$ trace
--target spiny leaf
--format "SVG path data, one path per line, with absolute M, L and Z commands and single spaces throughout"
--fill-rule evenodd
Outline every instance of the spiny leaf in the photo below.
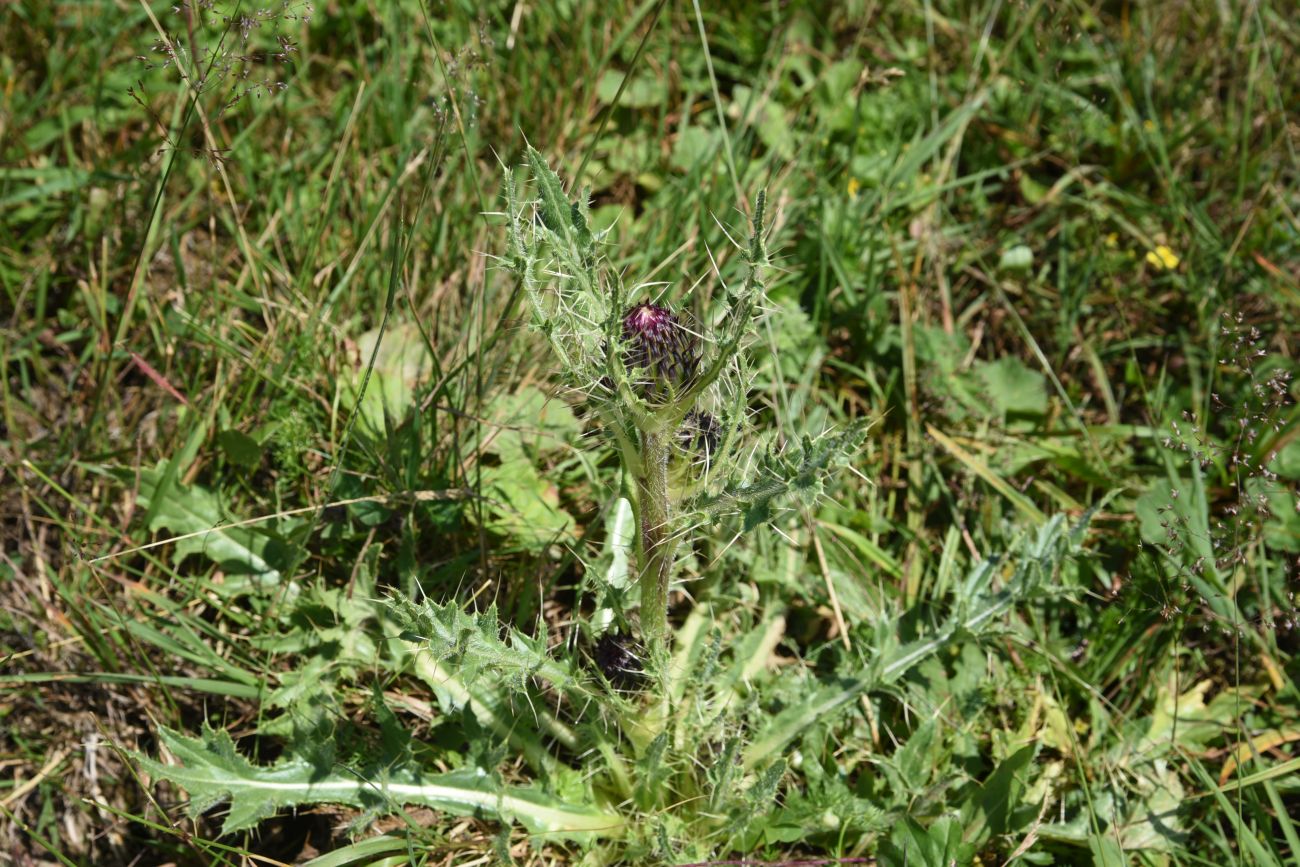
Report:
M 339 767 L 322 767 L 293 754 L 269 766 L 254 765 L 238 753 L 228 733 L 205 726 L 201 738 L 189 737 L 162 727 L 159 732 L 162 743 L 181 763 L 173 766 L 133 752 L 134 757 L 153 778 L 168 780 L 182 787 L 190 795 L 189 812 L 193 817 L 225 801 L 231 805 L 221 833 L 226 834 L 252 827 L 281 808 L 314 803 L 332 803 L 372 809 L 418 804 L 461 816 L 479 816 L 519 822 L 532 833 L 569 837 L 616 836 L 622 832 L 622 818 L 593 806 L 566 804 L 536 789 L 506 785 L 484 771 L 469 769 L 443 774 L 425 774 L 413 769 L 374 768 L 357 771 Z
M 743 764 L 747 769 L 758 766 L 785 747 L 811 725 L 828 719 L 846 707 L 862 693 L 888 686 L 944 647 L 956 641 L 978 639 L 998 631 L 1001 617 L 1017 603 L 1041 592 L 1045 579 L 1074 549 L 1069 543 L 1068 527 L 1063 516 L 1055 516 L 1032 536 L 1024 536 L 1011 554 L 1016 569 L 1001 589 L 993 590 L 992 578 L 1001 571 L 1002 561 L 994 556 L 979 562 L 956 591 L 952 610 L 947 620 L 926 638 L 883 649 L 861 676 L 821 687 L 803 701 L 780 712 L 764 727 L 744 753 Z
M 587 258 L 592 253 L 593 238 L 588 225 L 584 208 L 578 204 L 570 202 L 564 191 L 562 182 L 556 173 L 550 169 L 542 155 L 530 146 L 527 150 L 527 159 L 529 167 L 538 188 L 542 220 L 546 228 L 563 241 L 568 248 L 578 255 L 579 260 Z
M 766 203 L 766 190 L 760 190 L 757 196 L 752 223 L 753 227 L 749 256 L 749 263 L 752 269 L 757 269 L 767 263 L 767 253 L 763 238 Z
M 420 605 L 400 595 L 389 599 L 390 609 L 402 627 L 417 676 L 429 683 L 445 711 L 467 707 L 482 725 L 520 750 L 529 764 L 553 780 L 571 773 L 549 753 L 536 729 L 540 729 L 570 750 L 578 748 L 578 736 L 543 707 L 534 704 L 530 678 L 539 677 L 562 689 L 580 690 L 580 681 L 570 669 L 550 658 L 543 640 L 530 638 L 514 630 L 508 631 L 509 642 L 500 637 L 496 608 L 474 615 L 454 605 L 443 605 L 427 600 Z M 529 723 L 516 713 L 512 696 L 521 694 L 526 702 L 519 707 Z
M 494 606 L 478 614 L 472 614 L 455 605 L 444 605 L 428 600 L 418 604 L 402 596 L 393 596 L 390 601 L 392 610 L 403 624 L 406 638 L 424 645 L 442 664 L 454 668 L 462 682 L 469 684 L 485 675 L 494 681 L 511 681 L 522 686 L 530 677 L 541 677 L 558 686 L 568 686 L 576 681 L 574 673 L 548 656 L 543 642 L 532 639 L 513 629 L 507 631 L 509 641 L 503 640 L 499 633 L 499 619 Z
M 835 685 L 818 689 L 802 702 L 783 711 L 774 718 L 744 752 L 742 764 L 745 769 L 752 769 L 783 748 L 811 725 L 828 718 L 878 682 L 874 675 L 861 678 L 845 680 Z
M 791 495 L 798 497 L 804 505 L 812 505 L 820 494 L 825 480 L 832 471 L 846 462 L 858 449 L 865 438 L 869 423 L 860 421 L 833 435 L 814 440 L 805 440 L 801 447 L 788 452 L 770 451 L 760 461 L 754 480 L 744 484 L 733 481 L 718 494 L 700 499 L 698 508 L 711 517 L 737 512 L 744 518 L 744 528 L 748 530 L 770 519 L 772 506 L 778 500 Z

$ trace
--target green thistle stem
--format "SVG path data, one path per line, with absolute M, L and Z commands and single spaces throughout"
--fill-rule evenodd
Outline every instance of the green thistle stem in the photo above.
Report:
M 642 435 L 641 461 L 637 479 L 639 531 L 638 543 L 639 583 L 641 594 L 640 619 L 643 639 L 648 647 L 659 646 L 667 631 L 667 603 L 676 539 L 671 527 L 671 506 L 668 477 L 668 462 L 671 445 L 670 436 L 659 431 L 644 431 Z

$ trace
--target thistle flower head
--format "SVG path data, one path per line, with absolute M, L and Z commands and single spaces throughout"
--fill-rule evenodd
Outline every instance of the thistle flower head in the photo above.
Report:
M 694 381 L 699 365 L 698 341 L 695 336 L 682 325 L 677 316 L 668 308 L 646 301 L 628 308 L 623 317 L 622 328 L 625 345 L 624 364 L 634 382 L 644 393 L 658 397 L 684 390 Z

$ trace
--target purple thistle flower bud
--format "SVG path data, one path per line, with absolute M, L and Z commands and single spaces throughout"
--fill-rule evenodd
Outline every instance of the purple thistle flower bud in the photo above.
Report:
M 605 678 L 617 689 L 631 689 L 642 683 L 645 677 L 641 656 L 644 652 L 631 637 L 622 633 L 609 632 L 602 635 L 597 641 L 594 652 L 594 661 Z
M 692 410 L 684 416 L 681 428 L 677 431 L 677 445 L 696 464 L 709 465 L 720 444 L 721 427 L 717 419 L 710 413 Z
M 626 344 L 624 363 L 634 383 L 650 396 L 665 397 L 670 391 L 679 393 L 689 387 L 697 375 L 699 363 L 698 342 L 695 336 L 682 325 L 676 315 L 669 309 L 646 301 L 629 308 L 623 316 L 623 338 Z

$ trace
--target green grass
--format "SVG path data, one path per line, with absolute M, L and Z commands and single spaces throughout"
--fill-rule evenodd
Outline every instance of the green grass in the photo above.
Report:
M 16 864 L 683 864 L 716 860 L 877 859 L 879 864 L 1283 865 L 1300 858 L 1297 688 L 1300 424 L 1292 382 L 1300 323 L 1300 173 L 1296 135 L 1300 32 L 1286 3 L 511 3 L 321 2 L 306 22 L 299 4 L 220 2 L 220 10 L 268 13 L 246 40 L 211 11 L 191 25 L 170 3 L 83 1 L 8 5 L 0 42 L 0 848 Z M 612 270 L 703 316 L 743 274 L 748 211 L 760 187 L 769 191 L 769 312 L 754 343 L 751 438 L 787 442 L 872 419 L 867 443 L 815 504 L 786 503 L 769 529 L 722 520 L 682 548 L 669 674 L 644 693 L 614 690 L 593 664 L 599 607 L 625 599 L 616 456 L 559 378 L 504 256 L 503 166 L 521 166 L 529 143 L 588 198 Z M 201 74 L 153 50 L 166 37 L 232 60 Z M 228 107 L 233 87 L 265 84 Z

